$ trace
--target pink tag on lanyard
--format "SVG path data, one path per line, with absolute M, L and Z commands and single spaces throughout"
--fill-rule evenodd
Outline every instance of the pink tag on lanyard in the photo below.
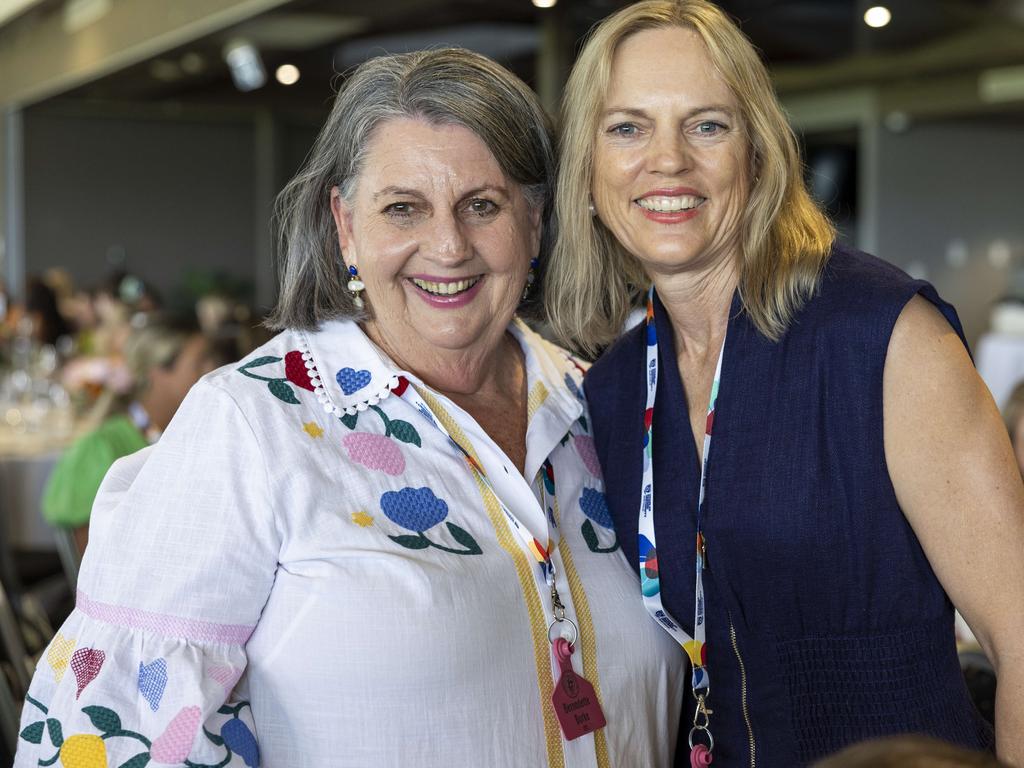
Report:
M 604 727 L 606 720 L 592 685 L 583 677 L 576 674 L 572 668 L 571 659 L 573 648 L 566 639 L 558 637 L 553 644 L 561 672 L 554 689 L 552 700 L 556 715 L 566 740 L 571 740 Z

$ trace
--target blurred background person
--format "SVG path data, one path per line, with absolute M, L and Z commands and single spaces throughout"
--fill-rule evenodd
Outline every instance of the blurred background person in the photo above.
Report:
M 80 438 L 61 458 L 49 479 L 42 500 L 43 517 L 52 525 L 72 529 L 80 551 L 84 552 L 88 537 L 88 524 L 94 498 L 107 471 L 116 460 L 155 442 L 170 421 L 189 389 L 201 376 L 216 367 L 209 344 L 197 326 L 184 322 L 162 321 L 155 318 L 130 335 L 124 347 L 125 364 L 135 384 L 129 396 L 116 399 L 108 415 L 97 428 Z

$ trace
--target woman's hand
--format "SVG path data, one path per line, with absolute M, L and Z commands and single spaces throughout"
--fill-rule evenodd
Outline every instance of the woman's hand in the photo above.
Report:
M 996 702 L 997 750 L 1001 760 L 1024 767 L 1024 564 L 1024 488 L 1003 423 L 988 390 L 976 372 L 962 342 L 939 311 L 924 298 L 916 296 L 904 307 L 891 336 L 883 381 L 885 455 L 898 500 L 945 590 L 971 627 L 999 675 Z

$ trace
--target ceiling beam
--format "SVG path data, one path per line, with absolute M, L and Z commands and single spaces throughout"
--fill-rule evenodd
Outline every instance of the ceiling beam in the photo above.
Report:
M 134 0 L 114 3 L 107 14 L 80 30 L 70 33 L 65 30 L 62 13 L 54 12 L 24 21 L 33 23 L 13 23 L 0 30 L 0 108 L 25 106 L 43 100 L 231 26 L 264 12 L 286 4 L 289 0 Z
M 858 55 L 827 64 L 784 65 L 772 68 L 772 76 L 779 94 L 863 86 L 873 84 L 884 85 L 899 80 L 977 71 L 986 68 L 1024 62 L 1024 27 L 1011 21 L 974 26 L 958 33 L 907 51 Z

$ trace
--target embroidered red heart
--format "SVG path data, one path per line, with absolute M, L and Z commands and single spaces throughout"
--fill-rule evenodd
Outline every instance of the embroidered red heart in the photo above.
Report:
M 309 391 L 314 390 L 305 362 L 300 351 L 295 350 L 288 352 L 285 356 L 285 371 L 287 379 L 294 384 Z
M 105 653 L 101 650 L 90 648 L 81 648 L 74 652 L 70 661 L 70 666 L 75 676 L 77 684 L 76 700 L 80 695 L 85 687 L 95 679 L 99 673 L 105 660 Z
M 403 376 L 398 376 L 398 383 L 392 390 L 393 394 L 401 397 L 404 393 L 410 382 Z

